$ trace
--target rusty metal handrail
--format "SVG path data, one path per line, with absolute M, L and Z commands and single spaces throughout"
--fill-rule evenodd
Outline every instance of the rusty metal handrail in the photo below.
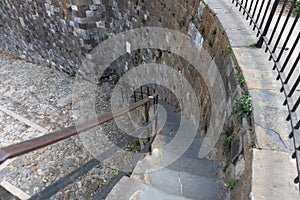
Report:
M 66 139 L 97 126 L 105 123 L 112 120 L 117 117 L 121 116 L 146 104 L 152 99 L 157 99 L 158 95 L 157 91 L 153 90 L 156 92 L 153 95 L 139 101 L 131 104 L 128 108 L 123 108 L 118 110 L 113 113 L 109 113 L 99 116 L 96 121 L 86 121 L 75 126 L 71 126 L 58 131 L 52 132 L 43 136 L 32 139 L 15 144 L 10 145 L 6 147 L 0 148 L 0 164 L 7 160 L 7 159 L 16 157 L 23 154 L 39 149 Z

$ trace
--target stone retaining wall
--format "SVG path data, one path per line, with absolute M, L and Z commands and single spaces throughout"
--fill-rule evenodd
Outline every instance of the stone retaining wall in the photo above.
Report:
M 234 99 L 239 96 L 242 90 L 236 80 L 236 63 L 226 34 L 215 15 L 200 0 L 163 0 L 151 1 L 137 0 L 133 1 L 125 0 L 118 1 L 110 0 L 56 0 L 26 1 L 21 4 L 14 0 L 5 0 L 0 2 L 0 41 L 0 49 L 8 51 L 23 58 L 72 74 L 77 73 L 84 59 L 100 42 L 110 38 L 118 33 L 135 28 L 146 27 L 161 27 L 179 31 L 189 36 L 199 48 L 199 55 L 203 62 L 199 67 L 216 67 L 220 73 L 225 91 L 224 99 L 227 115 L 226 120 L 228 126 L 232 126 L 236 132 L 235 145 L 232 145 L 233 149 L 229 160 L 235 170 L 235 165 L 245 166 L 245 159 L 247 163 L 250 158 L 243 154 L 251 141 L 251 136 L 248 143 L 243 143 L 245 130 L 231 113 L 234 105 Z M 218 91 L 209 91 L 207 77 L 203 77 L 192 64 L 182 57 L 166 50 L 154 49 L 140 49 L 132 51 L 130 55 L 123 55 L 116 59 L 110 66 L 120 76 L 126 72 L 125 67 L 129 70 L 143 63 L 157 63 L 166 64 L 176 70 L 184 73 L 184 77 L 188 80 L 196 93 L 198 103 L 186 98 L 199 107 L 200 129 L 206 130 L 211 122 L 212 92 L 217 95 Z M 179 77 L 168 77 L 170 81 L 170 87 L 174 87 L 172 92 L 160 87 L 160 98 L 179 107 L 180 100 L 172 98 L 172 93 L 181 92 L 187 94 L 185 87 L 176 85 Z M 221 141 L 218 146 L 218 152 L 210 154 L 212 158 L 228 160 L 221 152 L 224 146 Z M 240 169 L 235 178 L 243 177 L 244 169 Z M 178 41 L 183 47 L 186 41 Z M 190 110 L 184 110 L 188 115 Z

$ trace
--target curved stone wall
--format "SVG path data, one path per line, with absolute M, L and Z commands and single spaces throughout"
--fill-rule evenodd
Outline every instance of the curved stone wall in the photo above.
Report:
M 5 0 L 0 3 L 0 22 L 6 26 L 0 26 L 0 48 L 26 59 L 49 66 L 68 73 L 75 74 L 78 70 L 83 59 L 94 47 L 102 41 L 120 32 L 134 28 L 147 27 L 162 27 L 180 31 L 190 36 L 198 46 L 202 46 L 210 56 L 207 56 L 206 60 L 214 60 L 222 76 L 226 91 L 226 101 L 235 93 L 236 89 L 235 74 L 233 68 L 233 63 L 227 48 L 228 42 L 222 29 L 213 15 L 205 6 L 198 1 L 185 1 L 181 0 L 175 1 L 144 1 L 140 0 L 132 1 L 125 1 L 91 0 L 85 1 L 75 0 L 67 1 L 63 0 L 33 1 L 25 1 L 21 4 L 13 0 Z M 123 74 L 123 68 L 128 61 L 129 68 L 143 62 L 152 62 L 165 63 L 177 70 L 184 71 L 185 76 L 196 90 L 201 107 L 202 129 L 209 122 L 210 114 L 210 100 L 208 91 L 202 78 L 186 60 L 169 52 L 153 49 L 147 54 L 140 50 L 132 53 L 133 56 L 125 55 L 113 63 L 111 67 L 116 69 L 119 74 Z M 177 102 L 169 98 L 169 102 Z M 167 91 L 165 96 L 170 96 Z
M 137 0 L 133 1 L 125 0 L 116 1 L 112 0 L 57 0 L 25 1 L 21 4 L 14 0 L 5 0 L 0 2 L 0 48 L 26 59 L 72 74 L 76 74 L 80 68 L 82 61 L 92 55 L 92 51 L 100 43 L 107 40 L 124 31 L 144 27 L 160 27 L 178 31 L 186 35 L 195 45 L 198 52 L 195 58 L 201 61 L 198 69 L 184 57 L 166 49 L 144 48 L 132 50 L 130 54 L 124 54 L 115 59 L 109 66 L 120 76 L 129 70 L 141 64 L 154 63 L 164 64 L 180 72 L 188 81 L 196 93 L 198 102 L 193 102 L 186 94 L 186 99 L 199 107 L 200 129 L 207 131 L 209 126 L 224 126 L 218 124 L 218 118 L 212 119 L 213 111 L 219 112 L 217 107 L 213 107 L 212 102 L 217 95 L 224 99 L 226 118 L 226 126 L 234 127 L 234 132 L 243 132 L 241 125 L 231 113 L 234 105 L 234 100 L 242 91 L 236 80 L 236 66 L 226 34 L 215 15 L 200 0 L 161 0 L 153 1 Z M 179 77 L 169 77 L 169 87 L 174 91 L 161 88 L 160 98 L 178 106 L 180 99 L 173 99 L 172 93 L 187 94 L 186 87 L 177 83 Z M 212 90 L 210 86 L 219 83 L 209 79 L 210 74 L 216 72 L 213 70 L 218 70 L 225 91 Z M 237 160 L 244 162 L 239 156 L 243 153 L 243 146 L 238 142 L 239 150 L 230 152 L 233 164 Z M 188 41 L 178 41 L 178 47 L 184 47 Z M 213 156 L 223 159 L 220 149 Z M 202 69 L 206 70 L 206 74 L 199 74 Z M 94 81 L 100 81 L 100 74 Z M 188 115 L 191 110 L 184 110 Z M 221 143 L 218 148 L 223 148 Z M 224 96 L 218 95 L 224 92 Z M 242 140 L 239 134 L 238 139 Z

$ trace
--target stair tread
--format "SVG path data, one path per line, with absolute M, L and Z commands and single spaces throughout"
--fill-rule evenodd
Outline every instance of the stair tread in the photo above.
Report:
M 152 146 L 154 150 L 155 148 L 160 149 L 164 149 L 167 151 L 174 152 L 172 153 L 182 154 L 182 156 L 193 158 L 198 158 L 199 151 L 203 141 L 203 139 L 198 137 L 195 137 L 187 135 L 179 135 L 175 137 L 163 135 L 159 134 L 160 135 L 157 135 L 155 140 Z
M 200 134 L 192 120 L 189 120 L 179 112 L 175 112 L 171 106 L 163 104 L 164 109 L 159 111 L 160 116 L 158 125 L 164 129 L 157 135 L 152 147 L 153 151 L 152 156 L 148 155 L 142 160 L 138 162 L 130 178 L 125 177 L 117 184 L 109 195 L 107 199 L 133 199 L 184 199 L 207 200 L 221 200 L 228 199 L 228 193 L 221 179 L 218 178 L 222 162 L 214 161 L 198 157 L 199 151 L 203 141 Z M 164 119 L 166 119 L 165 123 L 163 124 Z
M 174 136 L 178 130 L 180 126 L 188 131 L 190 130 L 194 131 L 194 129 L 197 130 L 197 128 L 192 120 L 190 120 L 184 115 L 180 112 L 175 112 L 173 108 L 169 105 L 163 104 L 160 105 L 165 109 L 159 109 L 158 116 L 158 123 L 161 128 L 163 125 L 163 129 L 161 132 L 162 135 Z M 200 137 L 200 136 L 199 132 L 196 136 L 196 137 Z
M 159 151 L 158 153 L 156 152 L 151 156 L 147 155 L 144 159 L 138 162 L 133 173 L 142 173 L 148 171 L 157 170 L 163 168 L 168 168 L 173 170 L 186 172 L 190 174 L 201 176 L 212 177 L 218 177 L 222 164 L 221 162 L 199 158 L 192 158 L 175 154 L 171 152 L 167 152 Z
M 132 177 L 149 185 L 158 188 L 163 191 L 171 194 L 178 195 L 182 195 L 189 198 L 200 200 L 205 200 L 210 199 L 217 200 L 226 199 L 226 190 L 221 180 L 217 178 L 212 178 L 190 174 L 185 172 L 172 170 L 170 169 L 164 168 L 159 170 L 142 174 L 133 174 Z
M 195 159 L 183 156 L 177 160 L 167 167 L 167 168 L 178 171 L 182 171 L 187 173 L 200 176 L 213 177 L 217 177 L 221 168 L 222 164 L 216 161 L 213 161 L 205 159 L 199 159 L 201 158 Z
M 189 200 L 189 198 L 188 198 L 167 193 L 156 188 L 142 183 L 137 181 L 137 180 L 127 177 L 123 177 L 118 183 L 112 190 L 106 198 L 108 200 L 133 200 L 131 199 L 138 200 L 154 200 L 152 199 L 159 200 Z

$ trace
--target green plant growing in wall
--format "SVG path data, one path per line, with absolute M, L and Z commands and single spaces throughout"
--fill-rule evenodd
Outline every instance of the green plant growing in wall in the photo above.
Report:
M 222 137 L 222 142 L 223 140 L 224 144 L 223 154 L 225 154 L 230 151 L 231 147 L 231 142 L 233 141 L 234 137 L 235 137 L 234 132 L 232 128 L 227 126 L 224 126 L 222 134 L 223 135 L 226 137 Z
M 226 145 L 227 143 L 230 147 L 232 140 L 233 142 L 234 136 L 234 134 L 231 134 L 225 139 Z
M 248 47 L 251 48 L 257 48 L 256 44 L 258 43 L 251 43 L 253 44 L 249 44 Z
M 226 182 L 226 185 L 229 189 L 233 189 L 237 182 L 237 180 L 233 178 L 228 178 Z
M 227 154 L 225 153 L 230 152 L 231 148 L 231 142 L 232 142 L 234 138 L 234 134 L 232 133 L 228 135 L 224 140 L 224 145 L 223 154 Z
M 245 81 L 240 71 L 239 70 L 236 74 L 236 79 L 239 85 L 242 86 L 244 86 L 242 85 L 246 82 Z
M 109 34 L 108 33 L 104 33 L 103 38 L 103 40 L 105 40 L 109 39 Z
M 140 145 L 139 139 L 137 138 L 136 137 L 133 141 L 133 146 L 136 148 L 138 148 Z
M 119 171 L 117 170 L 113 170 L 112 173 L 113 176 L 117 176 L 119 173 Z
M 227 44 L 226 47 L 228 51 L 229 55 L 230 54 L 232 53 L 232 49 L 230 44 Z
M 298 12 L 300 9 L 300 0 L 297 0 L 295 3 L 295 5 L 292 11 L 292 16 L 295 17 L 296 17 Z M 284 2 L 284 0 L 280 0 L 279 4 L 282 5 Z M 291 6 L 292 2 L 292 1 L 289 2 Z
M 112 82 L 115 86 L 118 82 L 118 80 L 117 76 L 112 76 L 111 79 Z
M 224 174 L 227 170 L 229 166 L 228 162 L 227 164 L 226 164 L 222 167 L 222 171 Z
M 126 175 L 127 177 L 131 177 L 132 173 L 133 172 L 127 172 Z
M 210 39 L 209 42 L 209 46 L 212 47 L 213 47 L 214 43 L 214 39 Z
M 241 99 L 237 100 L 235 100 L 235 104 L 234 108 L 233 113 L 238 115 L 238 120 L 241 124 L 243 122 L 243 118 L 246 114 L 247 120 L 250 124 L 251 120 L 251 114 L 253 110 L 252 100 L 251 96 L 247 93 L 243 93 Z
M 184 101 L 181 99 L 180 102 L 180 107 L 181 111 L 184 111 L 185 107 Z
M 296 17 L 298 12 L 299 12 L 300 8 L 300 0 L 297 0 L 296 4 L 295 2 L 295 6 L 292 12 L 293 16 Z
M 66 74 L 65 77 L 69 79 L 69 78 L 73 78 L 74 76 L 70 74 Z

